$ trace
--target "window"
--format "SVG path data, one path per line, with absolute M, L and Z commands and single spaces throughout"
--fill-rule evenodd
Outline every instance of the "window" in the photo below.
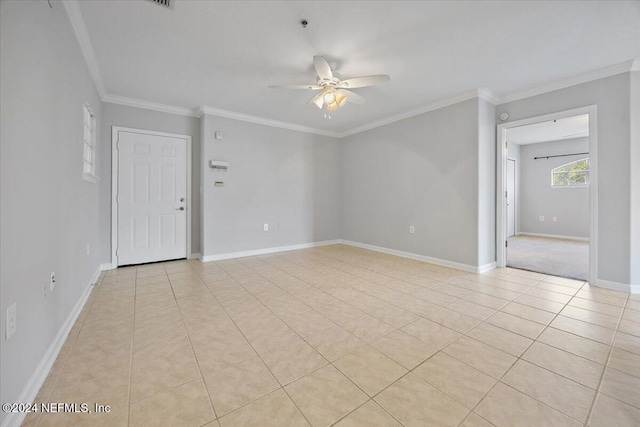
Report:
M 95 132 L 95 122 L 96 124 L 95 116 L 86 104 L 84 105 L 83 112 L 83 179 L 84 179 L 90 182 L 97 182 L 95 159 L 96 161 Z
M 585 186 L 589 185 L 589 159 L 587 158 L 562 165 L 551 170 L 551 185 L 554 187 L 568 187 Z

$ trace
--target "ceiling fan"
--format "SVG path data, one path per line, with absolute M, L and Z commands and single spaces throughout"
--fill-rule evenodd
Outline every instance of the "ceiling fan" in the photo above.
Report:
M 320 91 L 307 104 L 315 104 L 320 110 L 324 107 L 329 111 L 335 110 L 342 106 L 347 102 L 358 104 L 362 104 L 366 101 L 362 96 L 347 89 L 359 88 L 376 85 L 390 80 L 389 75 L 377 75 L 358 77 L 341 80 L 341 76 L 333 71 L 329 63 L 324 57 L 318 56 L 314 56 L 313 61 L 318 78 L 316 84 L 304 85 L 299 85 L 269 86 L 269 88 L 300 89 L 306 89 Z

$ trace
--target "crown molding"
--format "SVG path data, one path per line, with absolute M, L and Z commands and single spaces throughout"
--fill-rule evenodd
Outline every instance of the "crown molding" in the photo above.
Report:
M 392 116 L 388 117 L 384 119 L 348 130 L 339 134 L 339 138 L 342 138 L 399 121 L 436 110 L 474 98 L 482 98 L 489 102 L 494 103 L 495 96 L 487 89 L 476 89 L 462 94 L 438 100 L 416 109 Z M 487 99 L 488 94 L 491 94 L 491 98 Z
M 100 98 L 104 100 L 105 95 L 107 94 L 103 80 L 99 69 L 97 60 L 93 49 L 79 5 L 78 0 L 63 0 L 62 3 L 74 32 L 76 39 L 81 50 L 90 74 L 92 77 Z
M 205 106 L 201 106 L 196 110 L 198 118 L 205 114 L 248 122 L 302 132 L 337 138 L 341 137 L 340 133 L 286 122 L 246 114 L 227 110 Z
M 119 96 L 109 94 L 105 94 L 102 98 L 103 102 L 128 106 L 157 111 L 172 114 L 194 117 L 200 117 L 200 114 L 194 109 L 146 101 L 138 99 Z
M 337 138 L 342 138 L 402 120 L 442 108 L 477 97 L 496 105 L 502 104 L 562 89 L 584 83 L 631 71 L 640 71 L 640 58 L 632 60 L 563 80 L 502 96 L 498 96 L 488 88 L 480 88 L 458 95 L 438 100 L 416 109 L 412 110 L 342 132 L 330 131 L 227 110 L 204 106 L 194 109 L 163 104 L 109 94 L 106 90 L 80 8 L 78 0 L 61 0 L 66 12 L 87 66 L 102 101 L 110 103 L 193 117 L 200 117 L 205 114 L 302 132 Z
M 640 59 L 635 59 L 608 67 L 596 70 L 570 78 L 558 81 L 526 90 L 512 93 L 499 98 L 499 104 L 503 104 L 514 101 L 543 94 L 581 84 L 608 77 L 640 69 Z
M 490 89 L 486 88 L 478 88 L 477 90 L 478 94 L 478 97 L 494 105 L 498 105 L 500 101 L 499 97 L 492 91 Z

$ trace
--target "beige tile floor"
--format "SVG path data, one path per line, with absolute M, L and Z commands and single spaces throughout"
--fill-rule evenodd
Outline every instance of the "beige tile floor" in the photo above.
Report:
M 498 269 L 479 275 L 341 245 L 332 246 L 210 263 L 186 260 L 116 269 L 101 276 L 38 396 L 38 402 L 88 402 L 112 406 L 109 414 L 30 414 L 23 425 L 54 426 L 332 426 L 640 426 L 640 296 L 591 287 L 582 282 L 511 269 Z

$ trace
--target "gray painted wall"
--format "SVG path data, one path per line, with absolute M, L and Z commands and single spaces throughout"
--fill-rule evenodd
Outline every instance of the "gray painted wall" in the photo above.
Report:
M 530 144 L 521 146 L 520 179 L 520 191 L 519 196 L 522 232 L 584 238 L 589 238 L 589 187 L 572 188 L 562 187 L 552 187 L 550 182 L 552 169 L 570 162 L 589 157 L 588 155 L 534 160 L 537 156 L 557 155 L 590 151 L 588 138 Z M 540 215 L 545 217 L 544 222 L 539 221 Z M 553 217 L 557 217 L 557 222 L 553 222 Z
M 630 283 L 630 225 L 631 221 L 630 188 L 630 72 L 535 96 L 499 105 L 496 114 L 508 112 L 512 121 L 590 105 L 597 104 L 598 164 L 599 169 L 598 208 L 599 212 L 598 261 L 599 279 L 622 283 Z
M 340 238 L 340 141 L 333 138 L 206 115 L 202 119 L 202 230 L 203 256 L 336 239 Z M 231 164 L 227 173 L 215 172 L 208 166 L 209 160 L 227 160 Z M 213 134 L 217 131 L 224 132 L 224 139 L 216 140 Z M 223 181 L 225 186 L 215 187 L 213 181 Z M 262 230 L 265 223 L 269 224 L 269 231 Z
M 496 205 L 495 201 L 496 183 L 496 127 L 495 116 L 496 106 L 479 98 L 478 103 L 478 221 L 478 259 L 476 265 L 481 266 L 496 262 Z
M 101 138 L 104 142 L 101 146 L 101 167 L 104 172 L 101 181 L 100 212 L 100 234 L 110 236 L 111 230 L 111 184 L 112 126 L 126 127 L 153 131 L 187 135 L 192 136 L 192 207 L 191 214 L 192 232 L 191 249 L 192 253 L 200 253 L 200 199 L 199 195 L 200 177 L 200 118 L 171 114 L 150 110 L 108 103 L 103 103 L 101 126 Z M 103 262 L 110 262 L 111 254 L 111 242 L 110 238 L 102 244 L 100 255 Z
M 478 265 L 478 206 L 479 106 L 476 98 L 354 135 L 342 139 L 342 238 L 349 240 L 456 262 L 468 265 Z M 415 225 L 415 234 L 409 234 L 409 225 Z
M 0 7 L 0 111 L 1 122 L 0 139 L 1 184 L 0 232 L 2 236 L 0 250 L 0 295 L 0 328 L 2 332 L 0 356 L 0 402 L 15 402 L 66 319 L 88 286 L 101 261 L 98 250 L 102 237 L 98 227 L 100 185 L 83 181 L 82 173 L 83 104 L 87 103 L 97 116 L 99 126 L 102 113 L 100 99 L 89 74 L 62 5 L 54 1 L 52 9 L 46 2 L 2 1 Z M 8 342 L 4 338 L 6 308 L 17 302 L 17 332 Z M 48 283 L 52 271 L 56 273 L 57 282 L 55 290 L 42 300 L 42 282 Z M 100 162 L 96 173 L 104 180 L 105 171 Z M 7 415 L 2 411 L 0 416 L 3 421 Z M 104 143 L 98 136 L 98 147 Z M 87 256 L 87 243 L 92 250 Z

